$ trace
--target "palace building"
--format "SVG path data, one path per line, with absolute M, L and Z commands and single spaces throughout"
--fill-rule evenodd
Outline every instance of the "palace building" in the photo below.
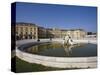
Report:
M 17 40 L 26 39 L 37 39 L 52 38 L 63 38 L 67 35 L 70 35 L 72 37 L 70 38 L 77 39 L 84 39 L 86 35 L 86 32 L 82 29 L 73 29 L 69 30 L 65 29 L 49 28 L 47 28 L 41 27 L 35 24 L 27 23 L 16 23 L 16 38 Z
M 29 23 L 16 23 L 16 39 L 34 39 L 38 38 L 38 29 L 37 25 Z
M 47 36 L 50 38 L 63 38 L 67 35 L 70 35 L 72 37 L 70 38 L 77 39 L 81 39 L 85 38 L 86 34 L 86 32 L 84 30 L 80 29 L 72 29 L 74 30 L 70 29 L 72 30 L 60 29 L 55 28 L 49 29 L 48 27 L 47 32 Z

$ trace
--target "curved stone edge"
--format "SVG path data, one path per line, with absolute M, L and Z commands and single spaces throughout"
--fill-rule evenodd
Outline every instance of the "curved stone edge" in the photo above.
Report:
M 96 39 L 92 40 L 87 39 L 84 39 L 80 40 L 72 40 L 77 43 L 82 43 L 80 42 L 84 43 L 88 43 L 97 44 L 97 40 Z M 16 45 L 19 46 L 23 44 L 34 42 L 36 42 L 38 41 L 33 39 L 30 39 L 26 40 L 22 40 L 16 41 Z M 51 41 L 63 43 L 64 40 L 62 39 L 51 39 L 53 40 Z M 40 42 L 49 42 L 52 40 L 47 39 L 40 39 Z
M 32 54 L 28 54 L 30 53 L 23 52 L 17 49 L 16 52 L 16 56 L 23 60 L 28 62 L 31 63 L 41 64 L 42 65 L 51 67 L 66 68 L 96 68 L 97 66 L 97 57 L 76 57 L 70 58 L 72 57 L 67 58 L 59 57 L 53 57 L 43 56 Z
M 77 40 L 73 39 L 74 42 L 77 43 L 88 43 L 97 44 L 97 40 L 95 38 L 94 40 L 88 39 L 83 39 Z M 52 41 L 63 43 L 64 40 L 60 39 L 53 39 Z
M 28 62 L 31 63 L 41 64 L 42 65 L 51 67 L 64 68 L 96 68 L 97 66 L 97 57 L 65 57 L 67 58 L 61 57 L 54 57 L 44 56 L 32 54 L 24 52 L 20 50 L 16 47 L 16 56 L 23 60 Z M 19 47 L 20 46 L 23 44 L 29 43 L 34 41 L 32 40 L 28 40 L 24 42 L 22 41 L 18 41 L 21 43 L 17 43 Z M 93 41 L 94 45 L 96 42 L 94 43 Z M 45 41 L 40 41 L 43 42 Z M 34 42 L 36 42 L 35 40 Z

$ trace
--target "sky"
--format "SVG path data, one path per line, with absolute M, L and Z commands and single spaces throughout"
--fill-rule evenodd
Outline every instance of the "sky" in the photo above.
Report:
M 16 5 L 16 22 L 20 22 L 33 23 L 38 24 L 36 25 L 41 26 L 47 28 L 52 28 L 67 29 L 84 29 L 85 31 L 92 32 L 97 32 L 97 8 L 95 7 L 78 6 L 68 5 L 61 5 L 47 4 L 31 3 L 23 3 L 17 2 Z

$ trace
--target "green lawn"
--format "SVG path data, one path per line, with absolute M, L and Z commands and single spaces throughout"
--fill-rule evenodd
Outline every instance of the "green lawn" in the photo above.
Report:
M 43 71 L 47 71 L 60 70 L 66 70 L 62 68 L 63 69 L 59 68 L 56 68 L 48 67 L 38 64 L 29 63 L 18 58 L 19 57 L 16 57 L 12 58 L 12 61 L 17 60 L 15 61 L 16 65 L 13 63 L 12 64 L 17 67 L 14 67 L 17 69 L 15 70 L 17 73 L 20 72 L 32 72 Z

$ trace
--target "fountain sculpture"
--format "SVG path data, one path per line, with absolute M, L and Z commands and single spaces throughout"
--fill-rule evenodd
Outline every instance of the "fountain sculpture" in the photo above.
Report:
M 72 39 L 69 35 L 66 35 L 64 38 L 64 42 L 62 42 L 66 45 L 73 45 L 74 43 Z

